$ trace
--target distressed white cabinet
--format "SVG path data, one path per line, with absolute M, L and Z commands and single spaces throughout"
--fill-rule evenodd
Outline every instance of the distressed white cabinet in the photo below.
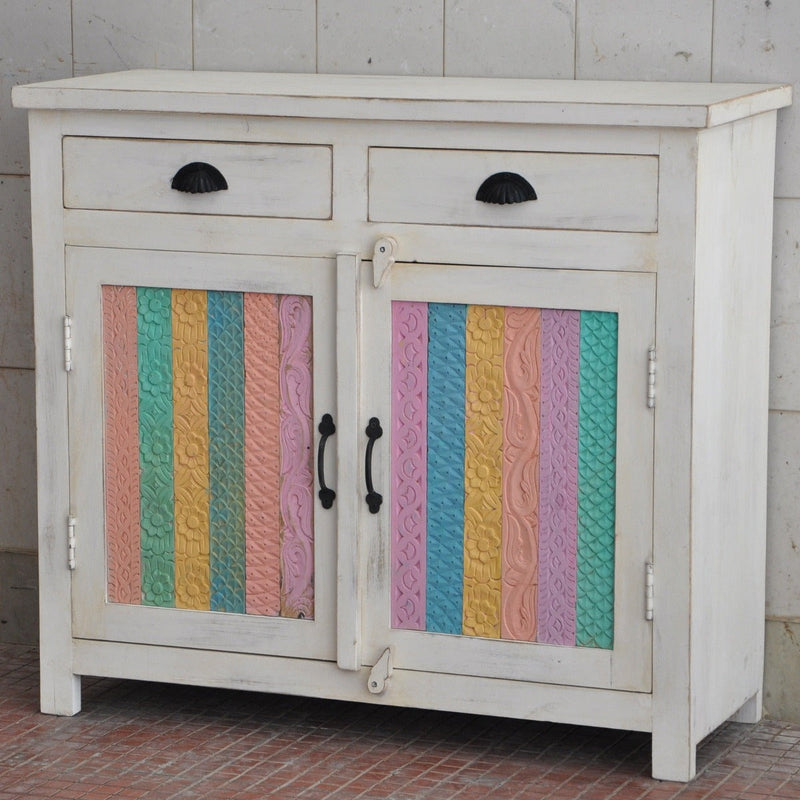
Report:
M 763 666 L 765 496 L 771 229 L 776 110 L 791 102 L 788 86 L 617 83 L 133 71 L 15 88 L 15 103 L 30 110 L 37 353 L 42 710 L 65 715 L 79 711 L 81 674 L 172 681 L 652 731 L 654 776 L 686 780 L 695 774 L 695 744 L 728 717 L 758 720 Z

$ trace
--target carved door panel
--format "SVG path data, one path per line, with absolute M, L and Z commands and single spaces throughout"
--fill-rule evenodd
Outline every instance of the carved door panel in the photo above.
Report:
M 334 261 L 68 248 L 68 307 L 73 333 L 73 368 L 70 375 L 71 510 L 76 522 L 76 565 L 73 581 L 73 630 L 78 637 L 326 659 L 335 659 L 334 512 L 323 508 L 317 497 L 314 469 L 319 420 L 334 409 L 335 335 L 332 296 L 335 279 Z
M 650 688 L 651 634 L 645 615 L 645 564 L 651 556 L 652 412 L 647 406 L 648 349 L 654 342 L 654 279 L 651 275 L 397 264 L 382 289 L 367 288 L 366 341 L 381 343 L 363 383 L 367 409 L 382 420 L 386 435 L 375 444 L 373 471 L 385 497 L 369 541 L 366 662 L 374 662 L 384 647 L 392 646 L 394 667 L 642 691 Z

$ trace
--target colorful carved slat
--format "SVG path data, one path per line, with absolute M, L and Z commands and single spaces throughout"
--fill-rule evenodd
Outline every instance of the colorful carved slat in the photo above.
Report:
M 535 641 L 537 629 L 539 455 L 541 344 L 541 311 L 533 308 L 505 308 L 504 374 L 503 511 L 501 636 L 506 639 Z
M 140 604 L 142 595 L 141 582 L 139 508 L 140 503 L 139 466 L 137 320 L 136 288 L 106 285 L 102 289 L 104 365 L 105 457 L 105 499 L 107 555 L 107 587 L 109 603 Z
M 245 550 L 244 399 L 243 302 L 241 293 L 208 291 L 209 384 L 208 406 L 210 473 L 210 536 L 211 610 L 245 613 Z
M 426 554 L 427 558 L 426 630 L 452 634 L 461 634 L 463 596 L 464 474 L 465 341 L 466 305 L 430 303 L 428 307 L 428 329 L 427 474 L 436 478 L 428 481 Z
M 464 575 L 463 632 L 468 635 L 496 638 L 500 635 L 501 558 L 502 514 L 501 499 L 502 469 L 503 340 L 504 310 L 500 307 L 468 306 L 466 332 L 465 498 L 464 507 Z
M 425 578 L 426 563 L 427 447 L 427 304 L 412 302 L 394 302 L 392 306 L 392 460 L 391 614 L 393 627 L 420 630 L 425 628 L 426 605 Z
M 246 613 L 276 616 L 280 614 L 280 522 L 279 499 L 280 475 L 280 422 L 278 397 L 279 375 L 279 336 L 277 299 L 275 295 L 248 293 L 244 295 L 245 436 L 245 512 L 246 534 Z
M 210 604 L 209 545 L 209 447 L 208 424 L 208 336 L 207 297 L 205 292 L 193 290 L 172 290 L 174 461 L 175 521 L 175 606 L 182 608 L 208 611 Z
M 313 436 L 311 409 L 312 385 L 312 305 L 309 297 L 285 295 L 280 298 L 279 314 L 281 338 L 280 363 L 280 393 L 281 481 L 280 498 L 282 550 L 281 616 L 297 618 L 312 618 L 314 613 L 314 591 L 313 490 L 312 456 Z
M 140 510 L 142 602 L 148 605 L 168 607 L 174 605 L 174 523 L 172 367 L 171 298 L 170 289 L 137 288 L 137 331 L 139 406 Z
M 576 642 L 579 646 L 611 648 L 613 644 L 614 595 L 615 490 L 616 444 L 617 350 L 617 315 L 613 313 L 584 311 L 581 316 L 579 441 L 578 466 L 578 538 L 577 561 Z
M 542 313 L 542 371 L 541 404 L 540 468 L 538 641 L 552 644 L 575 645 L 576 552 L 577 544 L 577 464 L 580 315 L 577 311 L 544 309 Z

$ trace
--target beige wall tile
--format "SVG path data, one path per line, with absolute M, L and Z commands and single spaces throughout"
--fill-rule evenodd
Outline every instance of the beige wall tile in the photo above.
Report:
M 34 368 L 32 303 L 32 275 L 30 229 L 30 203 L 29 180 L 26 176 L 0 175 L 0 240 L 3 244 L 0 248 L 0 367 Z
M 800 308 L 800 200 L 777 200 L 775 204 L 772 285 L 771 327 L 771 350 L 770 407 L 774 409 L 800 411 Z
M 14 85 L 72 76 L 70 0 L 0 0 L 0 174 L 25 174 L 29 171 L 26 111 L 11 107 L 11 90 Z
M 192 0 L 73 0 L 74 72 L 79 75 L 136 68 L 165 68 L 192 69 Z
M 4 552 L 0 551 L 0 642 L 11 643 L 36 644 L 38 640 L 38 589 L 37 560 L 35 555 Z
M 0 548 L 37 549 L 36 502 L 36 474 L 34 408 L 34 371 L 2 368 L 0 372 L 0 441 L 3 445 L 0 461 Z
M 577 7 L 577 36 L 576 77 L 585 79 L 701 81 L 711 79 L 711 33 L 713 0 L 650 0 L 646 3 L 639 0 L 580 0 Z
M 772 411 L 770 415 L 768 485 L 767 588 L 766 612 L 768 616 L 787 617 L 800 617 L 800 516 L 798 512 L 798 487 L 800 483 L 800 413 Z
M 764 710 L 767 717 L 796 723 L 800 723 L 800 660 L 800 620 L 768 620 L 766 626 L 766 656 L 764 683 Z
M 575 34 L 575 0 L 445 0 L 445 74 L 516 77 L 574 78 Z
M 361 0 L 318 0 L 318 72 L 325 73 L 441 75 L 443 70 L 443 0 L 412 0 L 406 3 L 395 0 L 371 0 L 367 4 Z
M 196 69 L 255 71 L 312 72 L 316 70 L 316 0 L 285 0 L 278 4 L 261 2 L 255 3 L 250 0 L 194 0 L 194 64 Z
M 800 82 L 800 2 L 781 0 L 769 2 L 761 0 L 716 0 L 714 8 L 713 63 L 713 81 Z M 789 197 L 800 197 L 800 115 L 796 96 L 794 107 L 779 112 L 776 182 L 776 196 Z

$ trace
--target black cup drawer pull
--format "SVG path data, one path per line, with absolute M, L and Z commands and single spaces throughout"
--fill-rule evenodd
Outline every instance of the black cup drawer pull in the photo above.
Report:
M 532 185 L 522 176 L 517 173 L 507 172 L 498 172 L 485 179 L 477 191 L 475 199 L 481 202 L 493 204 L 514 204 L 538 199 L 537 195 Z
M 172 178 L 171 188 L 181 192 L 195 194 L 215 192 L 228 189 L 227 181 L 221 172 L 213 165 L 203 162 L 192 162 L 182 167 Z

